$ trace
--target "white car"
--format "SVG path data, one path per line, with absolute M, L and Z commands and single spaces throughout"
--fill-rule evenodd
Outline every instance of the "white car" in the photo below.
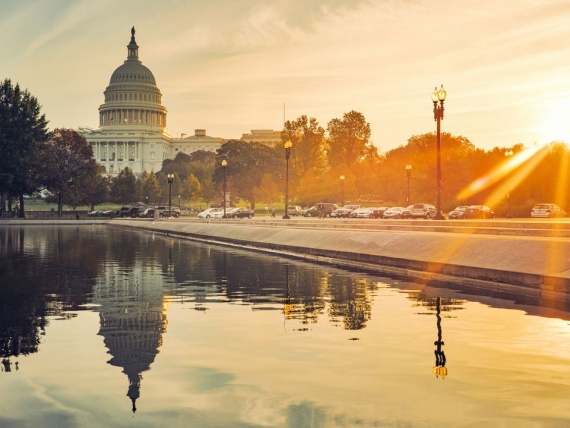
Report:
M 532 208 L 531 213 L 531 218 L 545 218 L 562 217 L 566 217 L 566 212 L 561 209 L 558 205 L 549 203 L 544 203 L 540 204 L 537 204 Z
M 219 208 L 209 208 L 199 213 L 197 217 L 200 218 L 216 218 L 214 214 L 221 212 L 223 216 L 223 209 Z M 221 217 L 222 216 L 218 217 L 221 218 Z
M 351 212 L 349 216 L 352 218 L 373 218 L 374 209 L 376 208 L 372 207 L 368 207 L 366 208 L 359 208 Z

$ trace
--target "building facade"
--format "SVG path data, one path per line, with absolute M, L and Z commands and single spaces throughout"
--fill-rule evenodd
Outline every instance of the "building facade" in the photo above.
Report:
M 84 136 L 92 147 L 95 159 L 105 167 L 108 174 L 115 176 L 127 166 L 137 175 L 144 172 L 159 171 L 165 159 L 173 159 L 179 151 L 188 154 L 198 150 L 216 151 L 225 140 L 207 136 L 205 130 L 198 128 L 193 136 L 187 137 L 183 134 L 180 138 L 174 138 L 167 130 L 167 109 L 162 104 L 162 94 L 157 85 L 154 75 L 139 59 L 134 26 L 131 31 L 131 40 L 127 47 L 127 60 L 112 73 L 109 84 L 104 92 L 104 102 L 99 108 L 99 129 L 79 128 L 79 132 Z

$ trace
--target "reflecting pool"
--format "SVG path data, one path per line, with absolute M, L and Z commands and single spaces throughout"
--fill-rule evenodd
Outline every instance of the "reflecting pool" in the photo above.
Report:
M 53 227 L 0 227 L 0 427 L 498 427 L 567 427 L 570 420 L 570 314 L 566 305 L 468 293 L 440 285 L 433 287 L 403 278 L 389 278 L 177 239 L 161 234 L 142 233 L 98 225 Z

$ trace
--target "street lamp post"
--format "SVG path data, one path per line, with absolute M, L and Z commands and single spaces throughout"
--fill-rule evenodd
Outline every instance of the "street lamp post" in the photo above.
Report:
M 444 117 L 444 101 L 446 97 L 446 92 L 443 87 L 443 84 L 439 90 L 436 87 L 431 96 L 434 107 L 434 119 L 437 124 L 437 178 L 437 211 L 434 217 L 435 220 L 444 220 L 445 218 L 441 211 L 441 155 L 440 151 L 441 141 L 440 125 L 441 121 Z M 440 104 L 438 106 L 438 100 Z
M 510 188 L 507 194 L 508 211 L 506 217 L 506 218 L 510 219 L 514 217 L 512 216 L 511 211 L 511 207 L 510 192 Z M 505 157 L 509 158 L 510 157 L 513 155 L 513 151 L 509 149 L 510 150 L 506 150 L 505 155 Z
M 345 176 L 343 175 L 340 176 L 341 186 L 341 206 L 344 206 L 344 184 Z
M 174 174 L 170 173 L 167 175 L 167 179 L 169 184 L 169 215 L 167 216 L 171 217 L 172 216 L 171 212 L 172 212 L 171 208 L 172 204 L 171 196 L 172 190 L 172 185 L 174 177 Z
M 284 143 L 285 152 L 286 164 L 286 177 L 285 200 L 285 213 L 283 217 L 281 218 L 286 219 L 290 219 L 290 217 L 288 213 L 288 192 L 289 170 L 289 166 L 288 168 L 289 163 L 290 153 L 292 145 L 292 142 L 289 140 Z
M 227 162 L 224 158 L 221 163 L 223 171 L 223 212 L 224 210 L 223 218 L 226 218 L 226 195 L 227 189 L 226 174 L 226 170 Z
M 405 168 L 406 169 L 407 179 L 407 205 L 411 204 L 410 203 L 410 183 L 411 171 L 412 167 L 411 164 L 407 164 Z
M 178 207 L 180 211 L 181 208 L 181 197 L 182 196 L 178 195 L 179 202 Z

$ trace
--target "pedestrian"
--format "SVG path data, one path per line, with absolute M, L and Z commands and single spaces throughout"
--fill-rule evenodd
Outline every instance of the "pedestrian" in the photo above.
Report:
M 275 217 L 275 207 L 272 206 L 271 213 L 271 217 Z
M 79 213 L 76 213 L 76 220 L 79 220 L 80 218 Z
M 324 206 L 323 204 L 319 204 L 319 218 L 321 219 L 325 217 L 325 213 Z

